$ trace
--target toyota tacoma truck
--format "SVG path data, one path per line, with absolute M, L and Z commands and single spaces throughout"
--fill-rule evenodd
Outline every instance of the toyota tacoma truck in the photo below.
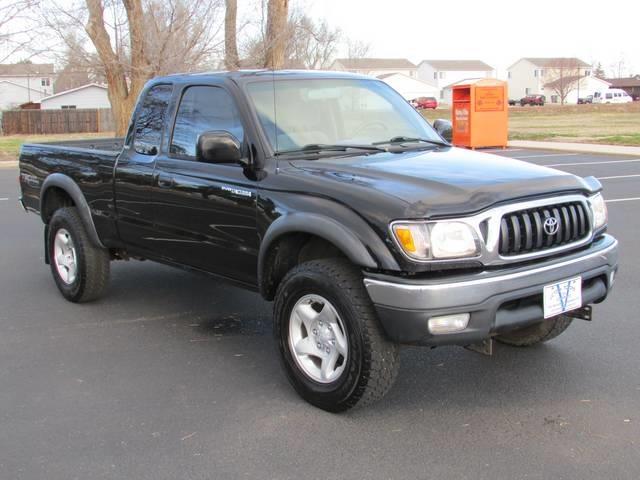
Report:
M 368 404 L 386 394 L 397 376 L 400 344 L 430 346 L 459 345 L 489 353 L 494 340 L 517 347 L 531 346 L 559 336 L 576 318 L 591 319 L 591 304 L 602 302 L 612 287 L 617 266 L 617 241 L 607 233 L 607 212 L 599 181 L 512 159 L 452 147 L 445 138 L 451 124 L 440 120 L 432 126 L 386 83 L 369 77 L 333 72 L 279 71 L 247 71 L 169 76 L 151 80 L 142 91 L 125 138 L 23 145 L 20 157 L 21 200 L 25 210 L 39 214 L 44 225 L 44 258 L 62 295 L 71 302 L 94 301 L 107 290 L 111 260 L 146 259 L 218 277 L 261 294 L 265 300 L 274 302 L 274 335 L 285 372 L 296 391 L 309 402 L 333 413 Z

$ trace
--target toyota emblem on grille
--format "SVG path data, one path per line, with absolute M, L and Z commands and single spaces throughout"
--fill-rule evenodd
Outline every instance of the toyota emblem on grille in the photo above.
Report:
M 553 217 L 549 217 L 545 219 L 543 226 L 545 233 L 550 236 L 554 235 L 558 232 L 559 228 L 559 223 L 557 219 Z

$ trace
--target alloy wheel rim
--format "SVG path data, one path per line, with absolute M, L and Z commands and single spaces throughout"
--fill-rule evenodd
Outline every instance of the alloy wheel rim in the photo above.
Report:
M 343 373 L 347 363 L 349 349 L 347 335 L 341 318 L 333 305 L 325 298 L 316 294 L 308 294 L 298 299 L 291 312 L 289 322 L 289 347 L 296 364 L 306 376 L 319 383 L 330 383 L 336 381 Z
M 70 233 L 66 229 L 62 228 L 55 233 L 53 253 L 55 266 L 59 276 L 64 283 L 68 285 L 73 284 L 77 277 L 77 259 L 75 247 Z

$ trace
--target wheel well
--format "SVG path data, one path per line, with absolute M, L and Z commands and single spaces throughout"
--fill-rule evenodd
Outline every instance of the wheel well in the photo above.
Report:
M 42 200 L 41 214 L 44 222 L 48 224 L 55 211 L 64 207 L 75 206 L 75 203 L 70 195 L 63 189 L 59 187 L 51 187 L 46 190 Z
M 345 254 L 332 243 L 316 235 L 301 233 L 294 233 L 284 235 L 273 242 L 270 246 L 265 258 L 264 269 L 260 278 L 260 287 L 262 295 L 268 300 L 273 300 L 279 284 L 289 270 L 300 264 L 308 261 L 326 258 L 346 258 Z

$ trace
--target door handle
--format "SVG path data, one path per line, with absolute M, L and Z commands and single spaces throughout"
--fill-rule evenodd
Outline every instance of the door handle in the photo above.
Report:
M 158 175 L 158 180 L 157 180 L 159 189 L 160 188 L 172 188 L 175 184 L 173 176 L 162 173 Z

